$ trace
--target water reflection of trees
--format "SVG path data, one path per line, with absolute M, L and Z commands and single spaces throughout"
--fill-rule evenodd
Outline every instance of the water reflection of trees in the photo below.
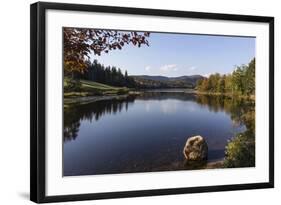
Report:
M 254 127 L 252 127 L 254 122 L 250 121 L 250 119 L 246 119 L 245 117 L 251 115 L 248 113 L 250 113 L 254 112 L 255 104 L 256 103 L 252 100 L 248 100 L 243 98 L 232 98 L 224 96 L 214 96 L 202 95 L 198 95 L 196 98 L 197 103 L 204 107 L 207 107 L 210 111 L 214 112 L 218 112 L 223 111 L 230 115 L 232 120 L 236 123 L 242 124 L 246 125 L 247 129 L 253 129 L 254 131 Z
M 123 109 L 128 110 L 129 104 L 133 102 L 134 102 L 135 97 L 129 96 L 128 97 L 116 99 L 107 100 L 103 100 L 85 104 L 78 104 L 68 105 L 64 110 L 64 141 L 72 140 L 76 139 L 77 136 L 79 131 L 80 123 L 81 121 L 86 120 L 90 121 L 91 122 L 94 120 L 98 121 L 103 115 L 108 114 L 115 114 L 122 111 Z
M 214 112 L 223 111 L 229 114 L 233 122 L 245 125 L 246 131 L 238 134 L 232 139 L 228 143 L 226 147 L 226 155 L 224 163 L 224 166 L 229 167 L 248 167 L 255 166 L 255 101 L 242 98 L 231 98 L 223 96 L 215 96 L 201 95 L 197 97 L 197 101 L 200 105 L 208 107 L 209 110 Z

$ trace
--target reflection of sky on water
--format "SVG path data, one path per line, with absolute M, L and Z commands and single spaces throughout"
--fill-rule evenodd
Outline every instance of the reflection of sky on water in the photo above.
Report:
M 161 112 L 165 114 L 174 114 L 183 110 L 190 111 L 188 112 L 193 112 L 197 109 L 196 108 L 193 103 L 188 103 L 172 99 L 173 100 L 158 101 L 160 102 L 154 103 L 150 101 L 143 101 L 145 106 L 145 111 L 150 113 L 151 109 L 157 109 Z
M 230 112 L 229 108 L 225 109 L 222 105 L 230 105 L 219 101 L 201 101 L 193 96 L 187 96 L 168 94 L 153 96 L 139 96 L 134 99 L 115 101 L 98 102 L 86 105 L 76 106 L 75 109 L 64 117 L 70 122 L 67 126 L 71 127 L 76 133 L 77 137 L 73 138 L 65 138 L 64 149 L 64 175 L 71 175 L 113 173 L 143 171 L 156 169 L 162 166 L 168 166 L 171 164 L 183 162 L 183 158 L 182 149 L 188 137 L 196 135 L 201 135 L 205 137 L 209 147 L 209 161 L 224 158 L 224 149 L 228 139 L 232 138 L 235 133 L 246 130 L 245 126 L 237 124 L 231 119 L 231 115 L 235 116 L 237 114 Z

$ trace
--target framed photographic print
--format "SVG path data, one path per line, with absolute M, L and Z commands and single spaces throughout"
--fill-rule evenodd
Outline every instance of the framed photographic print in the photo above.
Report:
M 274 17 L 221 14 L 165 10 L 40 2 L 31 5 L 31 191 L 31 200 L 38 203 L 128 197 L 265 188 L 274 188 Z

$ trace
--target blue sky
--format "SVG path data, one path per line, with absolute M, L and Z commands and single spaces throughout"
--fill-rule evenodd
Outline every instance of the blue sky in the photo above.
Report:
M 129 75 L 160 75 L 172 77 L 198 74 L 206 76 L 217 72 L 223 74 L 232 72 L 236 65 L 247 64 L 255 55 L 255 38 L 251 37 L 237 37 L 221 36 L 203 35 L 181 34 L 159 33 L 151 33 L 148 39 L 150 46 L 143 45 L 141 48 L 131 45 L 126 45 L 120 50 L 114 50 L 108 53 L 109 54 L 104 53 L 100 56 L 92 55 L 91 58 L 96 59 L 101 63 L 105 65 L 113 65 L 120 68 L 123 71 L 127 70 Z

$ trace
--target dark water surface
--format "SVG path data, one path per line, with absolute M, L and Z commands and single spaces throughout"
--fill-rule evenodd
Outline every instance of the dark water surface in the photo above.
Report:
M 246 127 L 239 118 L 241 109 L 243 102 L 223 97 L 197 96 L 199 95 L 177 92 L 150 92 L 137 96 L 121 97 L 117 99 L 99 101 L 85 104 L 73 105 L 64 110 L 64 119 L 63 172 L 64 176 L 85 175 L 134 172 L 157 171 L 187 169 L 192 169 L 196 167 L 185 164 L 183 153 L 183 148 L 188 137 L 196 135 L 202 135 L 206 140 L 209 148 L 208 157 L 209 162 L 223 159 L 227 140 L 231 139 L 236 133 L 245 131 Z

